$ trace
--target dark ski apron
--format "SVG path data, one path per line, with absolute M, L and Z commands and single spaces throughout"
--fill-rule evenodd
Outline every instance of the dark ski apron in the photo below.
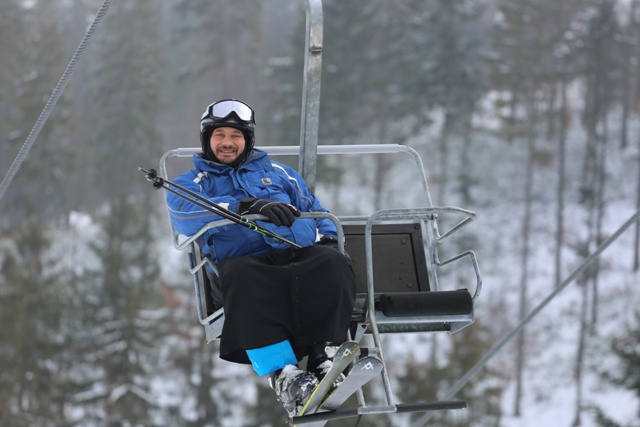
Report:
M 257 256 L 252 255 L 227 258 L 219 266 L 225 313 L 225 318 L 220 345 L 220 358 L 239 363 L 250 363 L 244 350 L 258 348 L 289 339 L 299 360 L 306 354 L 310 345 L 325 342 L 341 343 L 345 341 L 355 300 L 355 276 L 347 258 L 329 246 L 316 245 L 303 248 L 277 251 Z

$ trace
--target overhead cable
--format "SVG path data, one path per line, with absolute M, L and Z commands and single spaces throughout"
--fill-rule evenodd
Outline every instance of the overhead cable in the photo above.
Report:
M 31 148 L 62 94 L 76 67 L 77 63 L 84 52 L 95 32 L 100 22 L 106 14 L 111 4 L 112 0 L 104 0 L 93 21 L 86 33 L 54 90 L 24 143 L 5 176 L 0 184 L 0 200 L 2 198 L 28 154 Z
M 620 237 L 624 231 L 637 222 L 640 217 L 640 210 L 638 210 L 621 226 L 609 237 L 590 255 L 534 309 L 514 328 L 508 333 L 497 343 L 464 375 L 450 388 L 442 398 L 444 401 L 453 398 L 488 362 L 497 353 L 513 338 L 522 331 L 527 324 L 534 318 L 559 294 L 598 258 L 604 250 Z M 422 427 L 426 425 L 427 421 L 431 419 L 434 413 L 429 411 L 414 424 L 417 427 Z

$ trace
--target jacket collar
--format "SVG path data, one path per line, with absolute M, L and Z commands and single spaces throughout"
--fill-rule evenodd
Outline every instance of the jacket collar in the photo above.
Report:
M 192 159 L 195 166 L 198 170 L 221 175 L 230 173 L 236 169 L 227 165 L 204 159 L 201 153 L 195 153 Z M 257 170 L 262 169 L 264 162 L 270 163 L 270 159 L 265 151 L 255 148 L 254 148 L 244 163 L 239 166 L 237 170 L 245 169 L 248 170 Z

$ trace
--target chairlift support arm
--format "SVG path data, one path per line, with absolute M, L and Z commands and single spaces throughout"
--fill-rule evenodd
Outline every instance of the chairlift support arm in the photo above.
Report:
M 323 13 L 321 0 L 305 0 L 306 14 L 306 47 L 304 61 L 301 118 L 300 149 L 299 165 L 298 169 L 311 192 L 315 192 L 316 176 L 316 167 L 318 140 L 319 118 L 322 56 L 323 46 Z

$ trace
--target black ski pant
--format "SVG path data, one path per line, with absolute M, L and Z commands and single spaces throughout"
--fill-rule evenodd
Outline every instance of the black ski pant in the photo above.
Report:
M 355 299 L 355 277 L 348 259 L 330 246 L 315 245 L 298 249 L 276 251 L 257 256 L 251 255 L 226 258 L 219 266 L 220 281 L 222 289 L 225 318 L 220 345 L 220 358 L 239 363 L 250 363 L 245 350 L 259 348 L 289 339 L 299 361 L 307 353 L 311 345 L 325 342 L 340 343 L 345 342 Z

